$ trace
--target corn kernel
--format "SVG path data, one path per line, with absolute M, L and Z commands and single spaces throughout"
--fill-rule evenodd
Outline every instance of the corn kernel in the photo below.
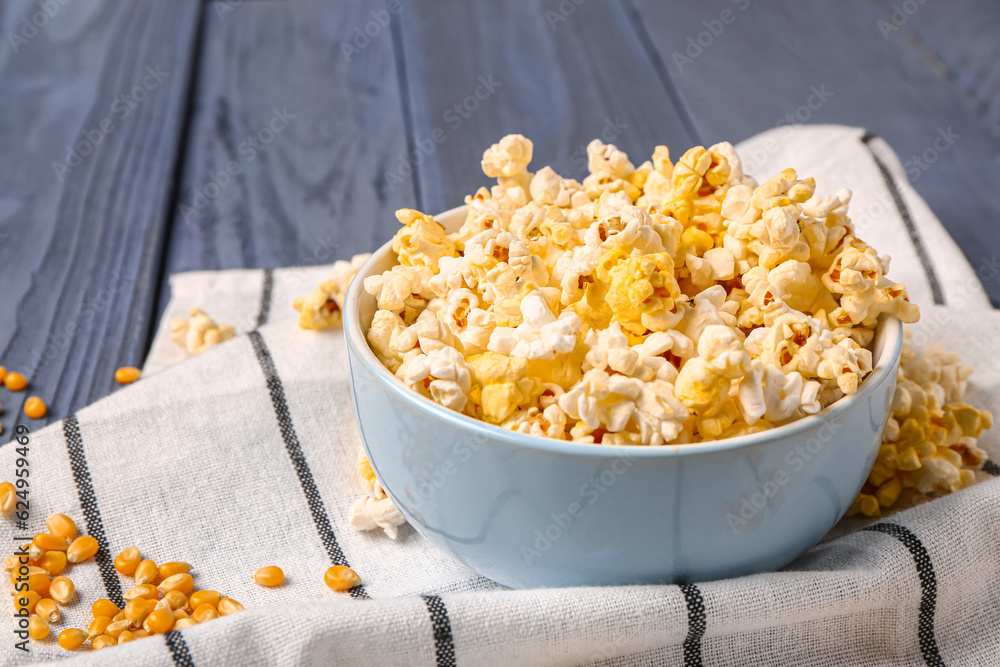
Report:
M 75 593 L 75 584 L 67 577 L 63 576 L 59 576 L 52 580 L 49 589 L 49 596 L 59 604 L 64 605 L 68 603 L 73 597 Z
M 48 595 L 51 583 L 49 577 L 42 570 L 42 573 L 30 574 L 27 579 L 28 590 L 36 592 L 38 595 L 43 597 Z
M 70 563 L 79 563 L 87 560 L 95 556 L 99 547 L 95 538 L 91 536 L 81 536 L 73 541 L 67 550 L 67 558 Z
M 130 631 L 122 631 L 118 638 L 117 643 L 120 645 L 135 640 L 136 636 Z
M 42 557 L 38 560 L 39 566 L 43 569 L 51 576 L 59 575 L 65 568 L 67 563 L 67 553 L 60 551 L 49 551 L 44 553 Z
M 100 635 L 92 640 L 92 644 L 93 650 L 102 650 L 102 649 L 117 645 L 117 640 L 113 637 L 109 635 Z
M 154 561 L 150 559 L 145 559 L 140 562 L 134 573 L 136 584 L 144 584 L 154 582 L 158 575 L 157 567 Z
M 216 608 L 208 603 L 204 603 L 195 609 L 191 616 L 198 624 L 213 619 L 218 618 L 219 614 Z
M 115 621 L 108 625 L 105 630 L 105 634 L 116 638 L 129 629 L 131 622 L 125 619 L 119 621 Z
M 108 599 L 102 598 L 95 601 L 92 606 L 92 615 L 95 617 L 104 616 L 112 618 L 121 611 L 117 606 Z
M 16 490 L 13 484 L 8 482 L 0 483 L 0 515 L 7 517 L 11 515 L 15 508 L 17 499 Z
M 50 534 L 56 535 L 68 541 L 73 540 L 77 534 L 77 527 L 74 521 L 69 517 L 63 514 L 57 513 L 48 517 L 46 524 Z
M 45 417 L 47 413 L 47 405 L 37 396 L 30 396 L 24 404 L 24 411 L 25 415 L 32 419 L 41 419 Z
M 158 574 L 160 579 L 164 580 L 174 575 L 184 573 L 189 573 L 191 568 L 190 564 L 183 562 L 169 562 L 163 564 L 158 567 Z
M 134 546 L 122 550 L 114 560 L 114 568 L 120 573 L 126 575 L 130 575 L 134 574 L 141 560 L 140 551 Z
M 50 634 L 49 626 L 43 618 L 37 615 L 33 615 L 29 617 L 28 626 L 28 633 L 31 638 L 37 640 L 43 640 Z
M 184 609 L 188 604 L 188 600 L 187 596 L 178 590 L 171 590 L 164 594 L 163 600 L 167 602 L 172 610 Z
M 13 572 L 20 564 L 18 555 L 10 555 L 5 558 L 3 562 L 3 567 L 4 571 L 9 572 Z
M 139 598 L 144 598 L 150 600 L 158 601 L 160 596 L 159 591 L 153 584 L 141 584 L 131 588 L 123 596 L 125 600 L 131 600 Z
M 355 571 L 345 566 L 338 565 L 334 565 L 325 572 L 324 579 L 326 585 L 333 590 L 338 591 L 346 591 L 360 584 L 361 582 L 360 578 Z
M 36 564 L 43 556 L 46 552 L 32 542 L 28 544 L 28 556 L 30 561 L 35 561 Z M 51 553 L 64 553 L 56 551 Z
M 244 609 L 242 604 L 230 598 L 226 597 L 221 599 L 217 608 L 220 616 L 224 616 L 241 611 Z
M 86 641 L 88 637 L 87 633 L 82 630 L 75 628 L 67 628 L 58 634 L 58 643 L 60 647 L 66 650 L 74 650 L 80 646 Z
M 276 587 L 283 583 L 284 579 L 284 573 L 278 566 L 266 566 L 257 570 L 254 575 L 254 579 L 258 584 L 269 587 Z
M 35 591 L 28 590 L 16 593 L 14 600 L 16 610 L 20 613 L 26 612 L 30 614 L 35 612 L 38 604 L 42 597 Z
M 3 378 L 3 384 L 11 391 L 19 391 L 24 389 L 27 384 L 26 378 L 22 374 L 15 372 L 8 372 Z
M 145 630 L 140 628 L 138 629 L 133 629 L 132 632 L 136 639 L 144 638 L 149 636 L 149 633 Z
M 144 626 L 151 634 L 163 634 L 170 631 L 173 626 L 175 621 L 175 616 L 169 610 L 159 609 L 150 613 Z
M 179 630 L 196 625 L 196 621 L 190 618 L 180 618 L 175 621 L 173 629 L 175 630 Z
M 107 628 L 112 622 L 110 618 L 102 616 L 94 619 L 90 624 L 87 631 L 89 639 L 93 639 L 98 636 L 104 634 Z
M 196 609 L 204 604 L 207 604 L 216 609 L 221 598 L 221 594 L 217 591 L 209 590 L 200 590 L 191 594 L 189 601 L 189 605 L 192 610 Z
M 186 595 L 191 593 L 194 585 L 192 575 L 185 573 L 179 573 L 168 577 L 159 584 L 158 589 L 164 594 L 171 591 L 178 590 Z
M 140 624 L 152 610 L 153 606 L 148 599 L 141 598 L 137 598 L 129 601 L 126 605 L 123 611 L 126 619 L 133 624 Z
M 112 621 L 115 622 L 119 622 L 125 620 L 126 620 L 124 610 L 120 610 L 119 612 L 112 617 Z
M 185 610 L 181 609 L 177 609 L 172 611 L 176 620 L 182 619 L 189 618 L 189 614 Z
M 35 565 L 19 565 L 17 569 L 11 571 L 10 576 L 11 583 L 18 583 L 18 578 L 21 577 L 23 582 L 23 580 L 37 574 L 45 574 L 45 570 Z
M 48 623 L 57 623 L 61 618 L 61 613 L 55 601 L 49 598 L 39 599 L 35 607 L 35 613 Z
M 66 539 L 59 536 L 45 533 L 37 533 L 32 541 L 35 545 L 45 551 L 68 551 L 69 543 Z
M 141 375 L 141 371 L 135 367 L 121 367 L 115 371 L 115 380 L 120 384 L 130 384 L 138 380 Z

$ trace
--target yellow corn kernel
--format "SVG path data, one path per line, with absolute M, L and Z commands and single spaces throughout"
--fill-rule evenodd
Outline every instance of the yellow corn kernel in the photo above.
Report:
M 139 598 L 143 598 L 150 600 L 158 601 L 160 596 L 157 588 L 151 584 L 141 584 L 131 588 L 123 596 L 125 600 L 131 600 Z
M 28 633 L 31 638 L 37 640 L 43 640 L 48 636 L 50 631 L 48 625 L 44 619 L 38 615 L 31 615 L 28 622 Z
M 73 541 L 67 549 L 67 560 L 71 563 L 79 563 L 87 560 L 95 556 L 98 550 L 98 544 L 95 538 L 91 536 L 81 536 Z
M 174 617 L 179 620 L 182 619 L 189 618 L 189 614 L 185 610 L 181 609 L 173 610 Z
M 27 384 L 26 378 L 22 374 L 15 372 L 8 372 L 3 378 L 3 384 L 11 391 L 19 391 L 25 388 Z
M 105 630 L 105 634 L 116 638 L 129 629 L 132 623 L 126 619 L 115 621 L 108 625 Z
M 65 552 L 59 551 L 49 551 L 44 553 L 38 561 L 40 567 L 44 570 L 51 576 L 59 575 L 65 568 L 67 564 L 67 556 Z
M 16 593 L 14 598 L 15 608 L 20 615 L 25 611 L 29 614 L 34 613 L 37 608 L 37 604 L 41 601 L 41 596 L 35 591 L 28 590 L 22 592 Z
M 121 611 L 115 604 L 108 599 L 102 598 L 95 601 L 92 606 L 92 615 L 95 617 L 104 616 L 112 618 Z
M 100 635 L 92 640 L 92 646 L 93 650 L 99 650 L 117 645 L 117 640 L 113 637 L 109 635 Z
M 172 610 L 184 609 L 188 604 L 188 600 L 187 596 L 178 590 L 171 590 L 164 594 L 163 600 L 166 600 Z
M 30 574 L 27 579 L 28 590 L 36 592 L 39 596 L 43 597 L 48 596 L 51 582 L 48 576 L 43 571 L 40 573 Z M 39 568 L 30 568 L 33 569 L 41 569 Z
M 138 548 L 133 546 L 125 549 L 118 554 L 114 561 L 114 568 L 120 573 L 126 575 L 133 575 L 141 561 L 141 556 Z
M 144 638 L 149 636 L 149 633 L 143 629 L 139 628 L 137 629 L 133 629 L 132 632 L 136 639 Z
M 34 565 L 22 566 L 17 567 L 19 568 L 10 572 L 10 579 L 12 583 L 18 583 L 18 578 L 20 577 L 22 581 L 26 578 L 38 574 L 45 574 L 45 570 Z
M 135 640 L 136 636 L 131 631 L 127 631 L 127 630 L 120 633 L 118 637 L 117 643 L 120 645 Z
M 3 562 L 3 569 L 7 572 L 11 572 L 15 570 L 20 564 L 18 555 L 10 555 L 5 558 Z
M 267 566 L 261 568 L 256 571 L 253 578 L 259 585 L 270 587 L 275 587 L 281 585 L 284 580 L 284 573 L 278 566 Z
M 59 576 L 52 580 L 49 589 L 49 596 L 59 604 L 64 605 L 68 603 L 73 597 L 75 593 L 75 586 L 70 578 L 63 576 Z
M 24 404 L 24 411 L 25 415 L 32 419 L 43 419 L 47 413 L 47 407 L 40 397 L 36 396 L 30 396 Z
M 219 603 L 217 608 L 219 616 L 224 616 L 241 611 L 244 609 L 243 605 L 237 601 L 227 597 L 228 598 L 222 598 Z
M 198 624 L 213 619 L 218 618 L 219 614 L 216 608 L 208 603 L 204 603 L 195 609 L 191 616 Z
M 326 585 L 333 590 L 338 591 L 346 591 L 360 584 L 361 582 L 360 578 L 355 571 L 348 567 L 339 565 L 334 565 L 325 572 L 324 579 Z
M 196 625 L 196 621 L 191 618 L 180 618 L 175 621 L 173 629 L 175 630 L 179 630 Z
M 128 620 L 125 617 L 124 610 L 120 610 L 119 612 L 112 617 L 112 621 L 115 622 L 119 622 L 124 620 Z
M 61 618 L 61 613 L 55 601 L 49 598 L 39 600 L 35 607 L 35 613 L 39 615 L 42 619 L 49 623 L 53 623 L 58 622 Z
M 46 533 L 39 533 L 34 536 L 33 543 L 38 547 L 45 551 L 67 551 L 69 543 L 66 539 L 59 536 Z
M 109 625 L 113 622 L 110 618 L 102 616 L 93 619 L 87 630 L 89 639 L 93 639 L 98 636 L 104 634 Z
M 143 627 L 152 634 L 163 634 L 170 631 L 174 624 L 175 620 L 173 613 L 165 609 L 159 609 L 150 613 Z
M 158 574 L 161 580 L 164 580 L 174 575 L 183 573 L 185 574 L 190 572 L 191 566 L 186 562 L 167 562 L 158 567 Z
M 221 598 L 221 594 L 217 591 L 211 590 L 200 590 L 191 594 L 189 600 L 189 607 L 194 610 L 205 604 L 207 604 L 216 609 Z
M 177 590 L 186 595 L 191 593 L 194 585 L 192 575 L 185 573 L 177 573 L 166 578 L 159 584 L 158 589 L 165 594 L 168 592 Z
M 154 582 L 158 575 L 157 567 L 154 561 L 150 559 L 145 559 L 140 562 L 135 571 L 135 580 L 137 584 L 142 584 Z
M 74 650 L 80 646 L 86 641 L 88 637 L 87 633 L 82 630 L 75 628 L 67 628 L 58 634 L 58 643 L 60 647 L 66 650 Z
M 28 544 L 28 556 L 30 561 L 38 562 L 44 556 L 46 552 L 32 542 Z M 57 551 L 51 553 L 55 553 L 64 553 L 59 551 L 58 551 Z
M 63 514 L 57 513 L 48 517 L 46 525 L 50 534 L 56 535 L 70 541 L 76 537 L 77 533 L 77 527 L 74 521 L 69 517 Z
M 122 367 L 117 369 L 114 376 L 116 381 L 120 384 L 130 384 L 138 380 L 141 375 L 140 369 L 133 367 Z
M 0 483 L 0 516 L 7 517 L 12 514 L 16 506 L 17 497 L 14 485 L 8 482 Z
M 126 605 L 123 611 L 126 619 L 133 624 L 140 624 L 152 610 L 153 606 L 148 599 L 141 598 L 137 598 L 129 601 Z

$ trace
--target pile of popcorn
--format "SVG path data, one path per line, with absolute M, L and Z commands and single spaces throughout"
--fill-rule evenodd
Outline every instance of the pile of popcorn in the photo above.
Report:
M 656 445 L 699 442 L 761 431 L 811 414 L 855 391 L 873 365 L 869 346 L 881 313 L 892 314 L 909 323 L 920 317 L 903 286 L 886 277 L 889 261 L 856 237 L 846 211 L 852 193 L 844 189 L 831 196 L 816 196 L 814 181 L 788 168 L 759 185 L 746 175 L 731 144 L 691 148 L 674 164 L 666 147 L 658 146 L 649 160 L 636 168 L 621 150 L 595 139 L 587 148 L 590 174 L 581 182 L 564 178 L 548 167 L 529 172 L 533 144 L 521 135 L 509 135 L 485 151 L 481 167 L 498 184 L 466 198 L 470 210 L 462 227 L 451 235 L 431 216 L 408 208 L 396 212 L 403 227 L 392 240 L 399 264 L 363 283 L 379 304 L 367 337 L 378 359 L 408 387 L 450 409 L 519 432 L 582 443 Z M 322 318 L 322 311 L 303 308 L 301 317 Z M 335 303 L 339 286 L 325 291 Z M 306 298 L 319 303 L 320 291 Z

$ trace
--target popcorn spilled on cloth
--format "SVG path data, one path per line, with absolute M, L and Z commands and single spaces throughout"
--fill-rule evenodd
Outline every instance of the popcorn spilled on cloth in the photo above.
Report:
M 235 330 L 233 326 L 221 323 L 217 323 L 202 310 L 192 307 L 189 312 L 189 318 L 179 316 L 172 319 L 170 323 L 170 339 L 191 355 L 200 354 L 211 347 L 235 337 Z
M 481 168 L 498 183 L 466 197 L 469 212 L 460 230 L 450 234 L 432 216 L 408 208 L 396 212 L 402 227 L 391 242 L 399 265 L 365 279 L 364 289 L 376 298 L 378 309 L 366 337 L 376 357 L 405 385 L 451 410 L 522 433 L 589 444 L 678 445 L 759 432 L 814 413 L 856 390 L 872 369 L 871 341 L 883 313 L 914 323 L 920 317 L 904 286 L 887 278 L 890 261 L 858 238 L 848 215 L 850 190 L 817 196 L 814 180 L 787 169 L 759 184 L 746 175 L 730 143 L 688 149 L 675 164 L 665 146 L 657 146 L 650 160 L 636 167 L 620 149 L 595 139 L 587 148 L 590 174 L 582 182 L 562 177 L 549 167 L 529 172 L 533 144 L 521 135 L 508 135 L 485 151 Z M 989 415 L 959 402 L 968 374 L 954 356 L 933 347 L 919 360 L 908 350 L 885 443 L 863 493 L 850 509 L 872 515 L 896 502 L 904 488 L 919 494 L 950 492 L 969 484 L 983 457 L 974 440 L 991 422 Z M 336 263 L 332 278 L 295 302 L 303 329 L 338 325 L 348 283 L 364 259 Z M 393 537 L 402 519 L 362 456 L 359 466 L 370 492 L 352 508 L 351 523 L 362 530 L 380 527 Z

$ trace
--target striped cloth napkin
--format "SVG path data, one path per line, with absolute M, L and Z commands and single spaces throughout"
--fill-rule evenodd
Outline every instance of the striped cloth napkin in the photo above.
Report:
M 395 542 L 379 532 L 359 533 L 348 526 L 348 509 L 364 488 L 354 465 L 360 445 L 349 395 L 346 354 L 341 333 L 298 330 L 290 302 L 327 276 L 328 266 L 267 271 L 198 272 L 173 276 L 173 295 L 140 381 L 64 420 L 27 436 L 31 487 L 28 529 L 0 520 L 0 541 L 15 546 L 42 529 L 49 513 L 64 512 L 101 545 L 96 559 L 71 568 L 77 597 L 51 635 L 66 627 L 87 627 L 91 602 L 105 596 L 119 604 L 131 582 L 111 567 L 115 554 L 133 544 L 155 561 L 183 560 L 192 564 L 197 587 L 219 590 L 244 604 L 245 611 L 180 631 L 98 651 L 61 651 L 51 639 L 19 651 L 14 630 L 0 631 L 0 660 L 7 665 L 69 657 L 74 665 L 522 665 L 991 665 L 1000 661 L 1000 481 L 991 480 L 874 523 L 842 522 L 830 537 L 781 572 L 677 586 L 509 590 L 477 575 L 404 526 Z M 991 309 L 975 272 L 987 279 L 999 271 L 995 256 L 972 268 L 907 181 L 897 158 L 883 141 L 856 128 L 816 126 L 773 129 L 738 146 L 750 173 L 764 176 L 789 165 L 816 178 L 821 193 L 845 186 L 855 190 L 851 213 L 864 238 L 893 257 L 893 274 L 924 309 L 917 340 L 943 342 L 976 368 L 968 399 L 1000 414 L 1000 360 L 987 333 L 1000 327 L 1000 314 Z M 240 331 L 239 337 L 188 360 L 169 339 L 165 323 L 196 305 Z M 359 571 L 364 584 L 349 594 L 326 589 L 322 573 L 334 563 Z M 256 568 L 273 564 L 284 568 L 287 582 L 277 589 L 261 588 L 250 579 Z M 12 476 L 19 453 L 10 444 L 0 449 L 0 480 Z M 979 443 L 1000 460 L 998 434 L 988 432 Z M 1000 474 L 991 461 L 982 477 Z

